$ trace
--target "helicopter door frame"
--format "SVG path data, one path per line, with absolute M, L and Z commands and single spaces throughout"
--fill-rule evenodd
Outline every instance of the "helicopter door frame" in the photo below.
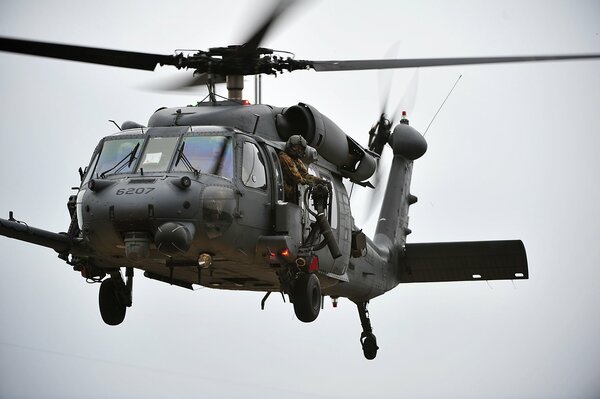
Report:
M 330 222 L 333 233 L 338 243 L 342 256 L 333 260 L 327 246 L 316 253 L 327 263 L 333 265 L 326 271 L 338 275 L 343 275 L 346 271 L 349 263 L 350 255 L 352 225 L 351 212 L 349 201 L 345 188 L 339 176 L 334 175 L 331 171 L 316 163 L 308 166 L 309 172 L 310 173 L 330 182 L 333 190 L 331 198 L 331 203 L 328 204 L 328 212 L 330 212 L 331 218 Z M 311 215 L 309 220 L 314 221 L 314 219 Z
M 236 179 L 240 194 L 238 197 L 238 213 L 239 215 L 238 224 L 267 232 L 271 230 L 272 196 L 271 182 L 273 178 L 266 151 L 262 147 L 254 138 L 243 134 L 237 134 L 235 147 L 236 151 L 237 164 L 236 171 Z M 244 164 L 248 161 L 248 165 Z
M 343 256 L 336 260 L 332 272 L 339 275 L 345 274 L 350 260 L 352 229 L 353 222 L 349 198 L 345 187 L 340 176 L 336 177 L 333 173 L 330 173 L 332 186 L 334 193 L 332 200 L 335 204 L 332 212 L 337 215 L 337 219 L 334 223 L 332 219 L 332 227 L 334 234 L 338 241 L 338 245 Z M 335 229 L 333 226 L 335 223 Z
M 277 230 L 276 216 L 276 205 L 284 202 L 284 185 L 283 174 L 279 160 L 278 153 L 278 149 L 267 144 L 258 143 L 262 146 L 269 156 L 266 157 L 268 168 L 271 174 L 270 182 L 272 183 L 271 188 L 271 229 L 273 233 Z

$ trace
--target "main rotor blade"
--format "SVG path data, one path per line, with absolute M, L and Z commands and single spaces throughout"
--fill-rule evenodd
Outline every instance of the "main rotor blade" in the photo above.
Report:
M 316 61 L 308 61 L 317 72 L 326 71 L 345 71 L 360 70 L 421 67 L 463 65 L 482 64 L 501 63 L 543 61 L 562 60 L 589 59 L 600 58 L 600 54 L 576 54 L 572 55 L 532 56 L 483 57 L 465 58 L 443 58 L 421 59 L 394 59 L 364 60 Z
M 46 42 L 34 41 L 0 37 L 0 51 L 32 55 L 75 61 L 143 70 L 153 71 L 158 64 L 163 65 L 178 65 L 178 57 L 171 55 L 163 55 L 106 49 L 100 48 L 77 46 Z
M 294 0 L 278 0 L 276 5 L 271 12 L 271 13 L 263 23 L 255 29 L 254 33 L 245 41 L 241 51 L 248 52 L 252 52 L 258 48 L 264 37 L 275 21 L 279 18 L 281 14 L 289 8 L 294 2 Z
M 168 81 L 150 87 L 154 89 L 164 91 L 175 91 L 184 90 L 193 87 L 206 85 L 210 82 L 211 76 L 207 73 L 201 73 L 190 76 L 182 76 L 175 78 L 171 77 Z M 215 85 L 226 83 L 226 78 L 221 75 L 212 74 L 212 80 Z

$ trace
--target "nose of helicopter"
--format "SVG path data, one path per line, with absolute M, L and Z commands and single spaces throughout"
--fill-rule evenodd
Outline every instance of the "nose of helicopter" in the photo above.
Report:
M 94 182 L 84 196 L 81 203 L 84 235 L 93 247 L 111 248 L 116 253 L 119 247 L 122 254 L 124 243 L 126 258 L 132 261 L 139 261 L 148 258 L 183 256 L 210 250 L 213 241 L 224 234 L 233 222 L 237 202 L 233 185 L 225 183 L 221 180 L 213 182 L 210 176 L 191 181 L 189 177 L 140 178 L 131 178 L 104 183 Z

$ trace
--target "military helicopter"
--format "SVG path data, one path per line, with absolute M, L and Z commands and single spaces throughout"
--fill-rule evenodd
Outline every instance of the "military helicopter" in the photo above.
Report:
M 304 61 L 281 57 L 272 50 L 259 47 L 262 37 L 286 6 L 283 2 L 243 45 L 213 48 L 188 55 L 164 55 L 139 53 L 0 38 L 0 50 L 151 71 L 159 64 L 194 70 L 192 83 L 209 85 L 209 99 L 195 106 L 158 109 L 146 125 L 125 122 L 116 133 L 102 139 L 93 153 L 88 167 L 80 172 L 81 182 L 78 193 L 68 200 L 70 223 L 66 233 L 55 233 L 30 227 L 12 217 L 0 220 L 0 234 L 51 248 L 86 279 L 101 282 L 99 298 L 101 316 L 108 325 L 121 324 L 131 301 L 134 269 L 143 270 L 146 277 L 187 288 L 195 284 L 213 288 L 266 292 L 282 292 L 290 297 L 299 320 L 310 323 L 318 316 L 323 296 L 346 297 L 356 303 L 363 328 L 361 343 L 366 358 L 375 358 L 378 349 L 368 315 L 367 302 L 404 282 L 528 279 L 527 261 L 521 241 L 413 244 L 407 243 L 409 206 L 417 200 L 409 191 L 413 162 L 425 153 L 427 146 L 422 135 L 405 122 L 375 133 L 391 146 L 394 157 L 375 236 L 369 240 L 354 224 L 344 180 L 365 185 L 374 172 L 379 150 L 364 148 L 312 105 L 300 103 L 285 108 L 245 104 L 242 100 L 243 76 L 307 69 L 330 71 L 541 60 L 588 58 L 599 55 L 411 60 Z M 279 158 L 287 140 L 298 133 L 310 144 L 305 161 L 313 174 L 330 183 L 317 187 L 302 187 L 299 198 L 286 198 Z M 229 96 L 223 102 L 216 97 L 214 85 L 226 82 Z

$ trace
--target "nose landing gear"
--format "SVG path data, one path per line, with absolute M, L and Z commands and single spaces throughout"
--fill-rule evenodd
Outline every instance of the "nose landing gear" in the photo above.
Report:
M 126 307 L 131 307 L 132 303 L 133 268 L 127 268 L 126 271 L 127 282 L 123 281 L 120 271 L 109 273 L 112 276 L 102 281 L 99 292 L 99 305 L 101 316 L 104 322 L 109 325 L 114 326 L 121 324 L 126 316 Z

